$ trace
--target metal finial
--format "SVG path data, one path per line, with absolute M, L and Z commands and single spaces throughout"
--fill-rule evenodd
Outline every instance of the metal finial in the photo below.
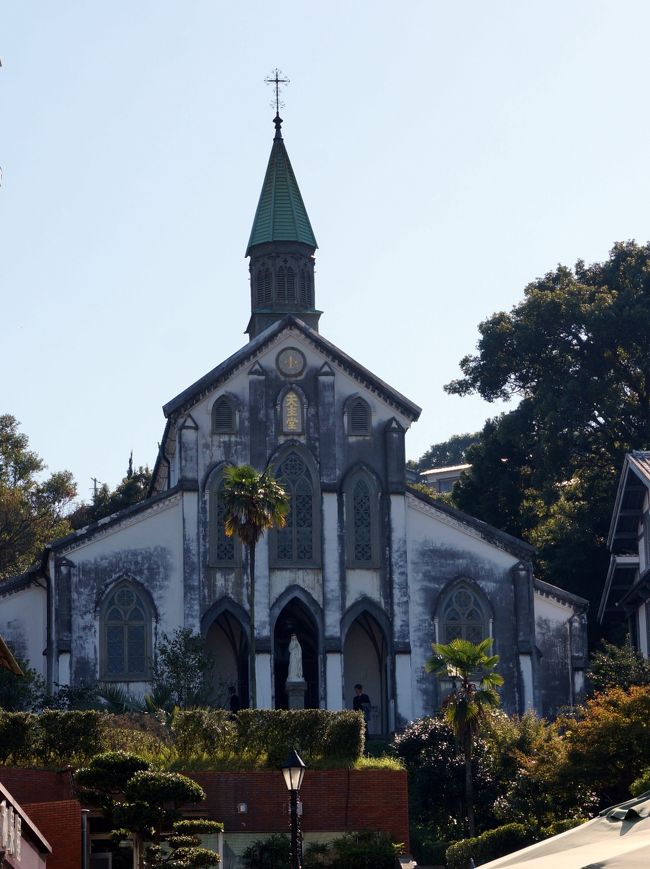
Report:
M 271 107 L 274 107 L 276 111 L 276 117 L 279 117 L 279 109 L 284 107 L 284 103 L 280 98 L 280 86 L 288 83 L 291 81 L 286 77 L 282 77 L 283 75 L 282 71 L 277 68 L 273 69 L 273 77 L 268 76 L 265 80 L 266 84 L 271 84 L 275 86 L 275 99 L 270 102 Z

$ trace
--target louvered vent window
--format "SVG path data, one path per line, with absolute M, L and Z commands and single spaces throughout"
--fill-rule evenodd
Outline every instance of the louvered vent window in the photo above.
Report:
M 264 295 L 263 300 L 264 304 L 270 305 L 272 302 L 272 288 L 271 271 L 269 268 L 265 268 L 264 273 Z
M 290 303 L 295 303 L 296 299 L 295 273 L 293 267 L 287 267 L 287 301 Z
M 352 403 L 349 412 L 349 434 L 355 436 L 361 436 L 370 434 L 370 409 L 367 403 L 360 398 Z
M 286 273 L 284 267 L 280 266 L 277 273 L 277 281 L 276 298 L 278 303 L 286 303 L 287 294 L 286 291 L 287 284 L 286 283 Z
M 307 302 L 307 291 L 306 274 L 304 268 L 300 272 L 300 292 L 299 299 L 301 303 L 306 304 Z
M 216 433 L 231 433 L 235 431 L 235 411 L 231 403 L 225 396 L 216 401 L 213 410 L 213 431 Z
M 256 305 L 262 305 L 264 302 L 264 270 L 258 270 L 256 277 Z

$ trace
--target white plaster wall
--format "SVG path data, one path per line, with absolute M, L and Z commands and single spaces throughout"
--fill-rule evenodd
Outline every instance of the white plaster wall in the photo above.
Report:
M 47 667 L 44 652 L 47 642 L 47 596 L 46 589 L 33 585 L 12 594 L 0 597 L 0 634 L 9 644 L 17 656 L 27 658 L 29 665 L 45 679 Z
M 650 616 L 650 608 L 647 603 L 639 605 L 638 616 L 638 626 L 639 648 L 645 657 L 650 657 L 650 650 L 648 646 L 648 632 L 647 621 Z
M 346 611 L 354 602 L 365 596 L 378 603 L 382 607 L 382 601 L 380 591 L 380 578 L 378 570 L 355 569 L 347 569 L 345 589 L 346 593 L 345 606 Z

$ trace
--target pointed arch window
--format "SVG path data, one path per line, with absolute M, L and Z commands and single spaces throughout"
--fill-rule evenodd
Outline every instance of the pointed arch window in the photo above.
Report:
M 298 393 L 295 389 L 290 389 L 284 396 L 282 400 L 281 410 L 282 418 L 282 431 L 286 434 L 303 434 L 303 405 L 300 397 Z
M 306 274 L 305 269 L 301 269 L 300 274 L 299 297 L 299 301 L 304 304 L 306 304 L 308 300 L 307 297 L 307 289 Z
M 295 273 L 293 268 L 289 266 L 286 271 L 287 303 L 295 303 L 296 299 L 296 294 Z
M 318 507 L 319 493 L 313 477 L 306 463 L 296 451 L 291 451 L 283 459 L 278 467 L 277 478 L 289 496 L 290 504 L 285 527 L 275 531 L 273 559 L 275 567 L 290 566 L 317 566 L 319 559 L 320 519 Z
M 224 487 L 223 477 L 219 476 L 210 489 L 209 500 L 209 538 L 208 555 L 209 567 L 233 567 L 239 565 L 241 551 L 239 542 L 236 538 L 227 536 L 225 532 L 225 507 L 223 495 Z
M 442 599 L 440 625 L 442 634 L 441 642 L 448 643 L 457 638 L 465 639 L 477 644 L 490 635 L 489 626 L 489 618 L 485 606 L 474 589 L 468 583 L 461 583 L 454 586 L 450 592 Z
M 363 398 L 355 398 L 349 405 L 347 411 L 347 423 L 348 435 L 353 436 L 368 436 L 371 432 L 371 412 L 369 404 Z
M 136 585 L 130 582 L 121 582 L 105 599 L 100 614 L 101 638 L 101 678 L 110 681 L 141 681 L 150 679 L 152 618 L 150 605 Z
M 345 491 L 346 539 L 346 559 L 348 568 L 374 568 L 379 566 L 379 493 L 375 482 L 369 474 L 362 472 L 356 474 L 347 482 Z
M 213 406 L 212 413 L 213 432 L 221 434 L 224 433 L 234 433 L 236 430 L 236 410 L 232 401 L 226 396 L 222 396 L 215 401 Z
M 276 294 L 277 303 L 286 303 L 287 297 L 287 285 L 285 268 L 281 265 L 277 271 Z
M 270 304 L 272 300 L 271 283 L 271 270 L 266 266 L 259 269 L 256 276 L 256 305 L 266 305 Z

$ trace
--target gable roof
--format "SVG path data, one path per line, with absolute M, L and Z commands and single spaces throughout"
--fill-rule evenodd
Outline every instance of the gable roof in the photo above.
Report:
M 410 495 L 439 511 L 453 518 L 457 521 L 479 532 L 481 536 L 487 542 L 507 551 L 523 561 L 529 561 L 536 552 L 536 548 L 520 539 L 498 529 L 481 520 L 451 506 L 440 499 L 428 495 L 417 488 L 413 487 L 407 483 L 407 490 Z
M 180 412 L 186 412 L 211 391 L 230 377 L 235 370 L 249 362 L 276 339 L 283 331 L 295 331 L 301 334 L 321 353 L 363 384 L 366 388 L 375 393 L 412 421 L 418 420 L 422 409 L 368 370 L 293 315 L 288 315 L 270 326 L 247 344 L 163 406 L 163 412 L 166 418 Z
M 611 524 L 608 537 L 608 546 L 612 551 L 621 552 L 632 550 L 637 552 L 637 528 L 641 515 L 645 494 L 650 488 L 650 451 L 635 451 L 626 454 L 615 501 Z
M 280 131 L 281 119 L 276 117 L 276 132 L 246 252 L 247 257 L 254 245 L 278 241 L 293 241 L 303 243 L 315 249 L 317 244 L 303 200 Z

